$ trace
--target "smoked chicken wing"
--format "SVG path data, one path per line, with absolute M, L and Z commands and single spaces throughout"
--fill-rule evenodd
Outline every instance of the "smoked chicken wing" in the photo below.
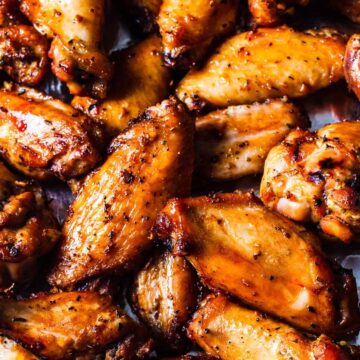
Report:
M 360 35 L 357 34 L 352 35 L 347 44 L 346 49 L 344 63 L 344 71 L 346 80 L 349 87 L 356 95 L 360 100 Z
M 183 106 L 173 99 L 163 101 L 160 105 L 149 108 L 136 123 L 118 136 L 113 142 L 110 148 L 111 154 L 102 166 L 86 178 L 78 196 L 72 205 L 63 230 L 64 240 L 58 254 L 56 263 L 49 276 L 50 284 L 62 287 L 67 287 L 92 276 L 136 267 L 143 252 L 152 244 L 151 231 L 158 213 L 171 197 L 188 195 L 190 190 L 193 166 L 193 121 L 187 114 Z
M 184 337 L 183 328 L 188 320 L 190 315 L 195 307 L 197 298 L 196 283 L 197 279 L 190 266 L 184 258 L 174 256 L 168 252 L 164 252 L 161 256 L 153 257 L 141 271 L 136 275 L 135 286 L 133 292 L 133 302 L 135 310 L 140 317 L 150 328 L 157 336 L 160 343 L 164 346 L 174 350 L 178 350 L 182 348 L 184 344 Z
M 7 360 L 40 360 L 39 358 L 31 353 L 19 344 L 17 343 L 13 340 L 4 336 L 0 335 L 0 359 Z
M 355 281 L 351 274 L 341 270 L 334 271 L 318 247 L 318 239 L 311 232 L 263 206 L 260 200 L 250 193 L 234 193 L 232 194 L 219 194 L 212 197 L 203 197 L 171 200 L 159 216 L 156 227 L 158 236 L 168 242 L 174 255 L 185 255 L 197 271 L 203 282 L 209 287 L 226 291 L 241 299 L 246 303 L 284 319 L 290 323 L 312 333 L 337 335 L 360 330 L 360 315 L 358 307 Z
M 291 129 L 299 126 L 304 127 L 308 121 L 299 108 L 290 103 L 279 100 L 274 100 L 261 104 L 232 106 L 225 109 L 211 112 L 196 119 L 196 171 L 199 178 L 205 178 L 217 181 L 229 180 L 252 174 L 262 173 L 266 157 L 271 148 L 284 139 Z
M 4 299 L 0 300 L 1 311 L 0 316 L 0 326 L 5 334 L 26 344 L 34 353 L 52 360 L 74 359 L 74 355 L 90 355 L 102 350 L 108 345 L 125 338 L 130 334 L 134 334 L 137 330 L 137 325 L 117 306 L 113 304 L 110 296 L 103 296 L 93 292 L 66 292 L 55 294 L 40 294 L 34 298 L 22 300 Z
M 100 101 L 87 97 L 81 97 L 77 96 L 73 99 L 72 104 L 75 108 L 80 110 L 98 121 L 102 121 L 106 126 L 109 132 L 116 135 L 122 130 L 126 128 L 131 120 L 138 117 L 147 107 L 155 105 L 169 96 L 170 90 L 171 74 L 169 69 L 164 66 L 161 51 L 161 39 L 157 36 L 153 36 L 129 48 L 114 54 L 115 73 L 111 89 L 106 100 Z
M 240 0 L 199 0 L 195 1 L 189 0 L 163 0 L 158 18 L 158 23 L 164 47 L 164 55 L 166 64 L 173 67 L 187 67 L 197 63 L 209 49 L 210 46 L 218 39 L 226 35 L 234 29 L 239 7 Z
M 177 90 L 178 97 L 192 110 L 198 110 L 207 105 L 222 107 L 232 105 L 245 104 L 283 96 L 294 98 L 301 97 L 328 86 L 344 77 L 343 66 L 343 60 L 345 52 L 345 42 L 343 38 L 329 29 L 304 32 L 299 32 L 285 26 L 275 28 L 261 28 L 257 30 L 238 34 L 225 41 L 200 69 L 190 71 L 179 84 Z
M 48 44 L 46 39 L 31 26 L 23 25 L 12 25 L 14 26 L 2 27 L 0 29 L 0 70 L 6 72 L 14 81 L 31 86 L 38 84 L 44 77 L 47 71 L 48 59 Z
M 248 0 L 250 12 L 253 18 L 254 23 L 259 26 L 272 26 L 278 24 L 281 20 L 281 15 L 288 10 L 288 7 L 295 4 L 303 6 L 307 6 L 310 0 L 287 0 L 283 1 L 275 0 Z
M 60 235 L 56 222 L 47 206 L 45 198 L 41 188 L 36 185 L 21 179 L 9 171 L 1 161 L 0 164 L 0 291 L 8 287 L 13 283 L 25 286 L 33 279 L 36 274 L 37 266 L 37 259 L 51 250 L 59 239 Z
M 296 221 L 304 222 L 309 221 L 320 224 L 320 227 L 324 233 L 349 243 L 355 234 L 360 232 L 360 160 L 359 156 L 360 142 L 360 122 L 342 122 L 326 126 L 315 133 L 294 129 L 282 143 L 271 150 L 265 163 L 264 175 L 261 184 L 261 197 L 264 203 L 269 207 Z
M 210 355 L 216 356 L 223 360 L 232 360 L 236 359 L 249 360 L 351 360 L 350 356 L 342 349 L 333 343 L 328 337 L 323 335 L 314 340 L 307 337 L 295 329 L 271 318 L 260 312 L 247 309 L 230 301 L 223 295 L 215 296 L 210 294 L 202 303 L 199 309 L 195 314 L 188 328 L 189 336 Z
M 89 94 L 95 97 L 102 98 L 106 96 L 108 82 L 112 75 L 112 66 L 109 60 L 100 47 L 102 40 L 102 32 L 104 25 L 104 14 L 105 0 L 20 0 L 23 13 L 28 17 L 38 31 L 52 40 L 49 56 L 53 60 L 52 71 L 58 78 L 66 83 L 71 93 L 76 95 Z
M 27 175 L 41 180 L 45 180 L 54 175 L 63 180 L 83 175 L 93 168 L 100 159 L 99 151 L 95 148 L 94 144 L 99 145 L 101 141 L 101 130 L 97 124 L 89 118 L 83 115 L 64 102 L 57 100 L 31 89 L 21 88 L 15 88 L 15 91 L 0 91 L 0 153 L 9 163 L 20 171 Z

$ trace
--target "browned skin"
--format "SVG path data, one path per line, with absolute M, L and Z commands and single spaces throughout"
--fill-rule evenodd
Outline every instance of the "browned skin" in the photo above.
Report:
M 161 210 L 169 198 L 189 194 L 193 167 L 193 121 L 187 114 L 184 108 L 172 98 L 148 109 L 140 121 L 118 136 L 111 145 L 111 154 L 102 166 L 85 180 L 83 187 L 73 204 L 63 230 L 64 238 L 56 263 L 49 276 L 50 284 L 62 287 L 68 286 L 94 275 L 99 275 L 136 266 L 138 258 L 151 244 L 150 230 L 154 224 L 157 213 Z
M 251 193 L 234 193 L 232 194 L 219 194 L 212 197 L 203 197 L 171 200 L 159 216 L 157 223 L 157 235 L 164 240 L 169 239 L 174 255 L 185 255 L 195 268 L 203 282 L 211 288 L 221 289 L 234 295 L 251 305 L 284 319 L 290 323 L 313 333 L 339 334 L 359 329 L 360 319 L 357 303 L 356 287 L 352 276 L 332 269 L 318 247 L 318 239 L 304 228 L 269 210 Z M 342 284 L 347 281 L 349 287 L 344 290 Z
M 154 32 L 157 28 L 156 19 L 160 11 L 161 3 L 162 5 L 163 0 L 124 0 L 122 6 L 128 15 L 131 22 L 135 23 L 137 29 L 144 33 Z
M 360 193 L 359 188 L 360 160 L 358 151 L 360 147 L 360 122 L 343 122 L 329 125 L 313 133 L 300 130 L 295 130 L 279 145 L 273 148 L 269 154 L 265 164 L 264 175 L 261 184 L 261 197 L 264 203 L 269 207 L 296 221 L 304 222 L 309 221 L 319 224 L 324 233 L 349 243 L 355 233 L 360 233 Z
M 9 163 L 25 174 L 41 180 L 45 180 L 54 175 L 64 180 L 85 174 L 95 166 L 100 159 L 99 151 L 95 148 L 94 144 L 99 146 L 101 142 L 101 132 L 98 126 L 91 119 L 75 110 L 67 104 L 59 100 L 54 99 L 34 90 L 24 88 L 20 88 L 15 91 L 0 91 L 0 152 Z
M 24 18 L 19 9 L 19 1 L 17 0 L 0 0 L 0 25 L 1 27 L 13 25 L 18 24 L 23 22 Z
M 125 338 L 119 343 L 115 346 L 108 350 L 105 355 L 105 359 L 101 356 L 100 358 L 96 358 L 96 360 L 126 360 L 148 359 L 149 355 L 153 349 L 154 345 L 154 341 L 152 339 L 148 339 L 145 335 L 146 333 L 142 334 L 142 329 L 140 328 L 134 333 L 129 335 Z
M 217 357 L 213 357 L 208 355 L 202 354 L 200 355 L 184 355 L 182 356 L 163 359 L 161 360 L 213 360 L 218 359 Z
M 352 35 L 347 44 L 345 55 L 344 64 L 344 69 L 345 77 L 349 87 L 356 95 L 360 100 L 360 35 L 357 34 Z
M 215 107 L 225 107 L 230 105 L 249 104 L 259 101 L 286 96 L 290 98 L 302 97 L 327 86 L 343 78 L 343 61 L 345 50 L 345 40 L 329 29 L 306 32 L 298 32 L 285 26 L 274 28 L 261 28 L 255 31 L 243 32 L 228 39 L 221 45 L 200 69 L 190 71 L 180 82 L 176 91 L 179 98 L 192 110 L 198 110 L 207 105 Z
M 135 332 L 137 328 L 135 324 L 119 307 L 113 304 L 110 296 L 102 296 L 94 292 L 70 292 L 64 293 L 39 295 L 34 298 L 23 300 L 1 299 L 0 304 L 1 308 L 0 325 L 4 333 L 24 343 L 35 353 L 53 360 L 72 359 L 75 354 L 91 354 L 105 348 L 109 344 L 122 339 L 130 334 Z
M 152 36 L 131 47 L 117 53 L 113 56 L 115 72 L 112 87 L 106 100 L 99 102 L 92 98 L 76 96 L 72 101 L 72 105 L 94 119 L 101 121 L 105 124 L 110 134 L 116 135 L 128 126 L 130 120 L 139 116 L 147 107 L 155 105 L 169 96 L 170 92 L 171 73 L 169 69 L 164 66 L 161 51 L 161 39 L 157 36 Z
M 281 16 L 287 9 L 289 5 L 297 4 L 303 6 L 307 6 L 310 0 L 287 0 L 283 1 L 273 0 L 248 0 L 249 7 L 253 20 L 254 24 L 258 26 L 273 26 L 278 24 L 281 20 Z
M 112 65 L 107 57 L 100 48 L 102 39 L 105 0 L 76 0 L 71 2 L 58 0 L 20 0 L 21 9 L 34 25 L 36 29 L 49 38 L 53 39 L 49 55 L 52 60 L 52 71 L 58 78 L 66 83 L 71 93 L 75 95 L 90 95 L 99 98 L 105 98 L 109 81 L 112 75 Z
M 137 275 L 133 292 L 133 303 L 136 311 L 145 324 L 147 324 L 157 337 L 161 345 L 174 350 L 182 350 L 185 341 L 183 328 L 195 307 L 197 298 L 196 283 L 196 276 L 187 261 L 182 257 L 174 256 L 168 252 L 164 252 L 161 256 L 153 257 Z
M 211 112 L 196 119 L 196 171 L 199 179 L 208 179 L 216 181 L 221 181 L 235 179 L 247 175 L 262 173 L 266 157 L 272 147 L 278 144 L 294 128 L 298 126 L 305 127 L 309 121 L 295 105 L 279 100 L 273 100 L 262 104 L 232 106 L 225 109 Z
M 54 245 L 59 238 L 59 232 L 57 229 L 55 221 L 47 208 L 45 198 L 40 187 L 31 186 L 29 182 L 24 181 L 14 175 L 0 161 L 0 202 L 1 206 L 0 217 L 0 261 L 18 262 L 32 256 L 40 255 L 49 251 Z
M 0 70 L 4 71 L 15 81 L 23 84 L 33 86 L 39 83 L 44 77 L 47 71 L 48 59 L 47 53 L 48 51 L 48 44 L 46 39 L 36 31 L 33 27 L 25 25 L 14 25 L 11 26 L 0 28 L 0 56 L 1 60 L 0 65 Z
M 184 68 L 197 63 L 205 54 L 213 43 L 233 30 L 236 20 L 239 8 L 240 0 L 199 0 L 195 1 L 189 0 L 163 0 L 158 18 L 158 23 L 163 40 L 165 61 L 168 66 Z
M 31 353 L 19 344 L 17 343 L 13 340 L 4 336 L 0 335 L 0 358 L 4 360 L 40 360 L 39 358 Z
M 221 360 L 232 360 L 236 359 L 249 360 L 349 360 L 348 355 L 331 341 L 327 336 L 323 335 L 314 340 L 308 338 L 295 329 L 271 318 L 260 312 L 247 309 L 230 301 L 223 295 L 209 295 L 202 303 L 199 310 L 195 313 L 193 319 L 188 328 L 189 336 L 210 355 L 218 356 Z
M 330 0 L 330 2 L 333 7 L 336 11 L 339 11 L 346 16 L 356 23 L 360 23 L 360 2 L 357 0 L 343 0 L 341 1 L 337 0 Z

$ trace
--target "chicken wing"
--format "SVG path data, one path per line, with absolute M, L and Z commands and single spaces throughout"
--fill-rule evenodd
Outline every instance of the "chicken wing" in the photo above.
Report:
M 344 63 L 344 71 L 346 80 L 349 87 L 356 95 L 360 100 L 360 35 L 357 34 L 352 35 L 347 44 L 346 49 Z
M 16 176 L 8 170 L 2 162 L 0 162 L 0 290 L 2 291 L 14 283 L 24 286 L 28 284 L 36 275 L 36 265 L 38 257 L 49 252 L 60 238 L 60 233 L 55 220 L 47 207 L 45 197 L 40 187 L 23 180 Z
M 279 100 L 274 100 L 261 104 L 231 106 L 224 110 L 218 110 L 197 118 L 196 123 L 196 171 L 199 177 L 218 181 L 235 179 L 246 175 L 262 173 L 266 157 L 272 147 L 276 145 L 285 138 L 292 128 L 299 126 L 305 127 L 308 121 L 301 111 L 293 104 Z
M 157 232 L 159 237 L 169 241 L 174 255 L 185 255 L 195 268 L 205 284 L 212 288 L 225 290 L 249 304 L 281 318 L 312 333 L 340 334 L 360 328 L 360 315 L 357 304 L 356 284 L 352 275 L 338 270 L 334 272 L 318 247 L 318 239 L 304 228 L 269 210 L 251 193 L 235 193 L 233 194 L 219 194 L 212 197 L 203 197 L 171 200 L 159 216 L 157 222 Z M 341 287 L 347 281 L 347 290 Z
M 95 166 L 100 159 L 100 155 L 94 144 L 101 145 L 101 130 L 95 122 L 80 113 L 64 102 L 57 100 L 31 89 L 21 88 L 15 88 L 15 91 L 0 90 L 0 151 L 3 157 L 13 166 L 25 174 L 43 181 L 54 175 L 64 180 L 85 174 Z
M 60 80 L 66 82 L 71 94 L 89 94 L 95 97 L 104 98 L 106 94 L 108 82 L 112 75 L 112 67 L 110 61 L 100 48 L 104 19 L 104 12 L 105 0 L 20 0 L 23 13 L 29 18 L 39 32 L 53 39 L 49 55 L 52 60 L 52 71 Z
M 248 0 L 249 7 L 254 23 L 259 26 L 273 26 L 277 24 L 281 21 L 281 15 L 287 11 L 289 6 L 296 4 L 303 6 L 307 6 L 310 0 L 287 0 L 283 1 L 275 0 Z
M 4 360 L 40 360 L 39 358 L 31 353 L 19 344 L 17 343 L 13 340 L 4 336 L 0 335 L 0 358 Z
M 294 98 L 304 96 L 317 90 L 328 86 L 344 77 L 343 67 L 343 61 L 345 50 L 345 40 L 329 29 L 306 32 L 298 32 L 285 26 L 275 28 L 264 28 L 236 35 L 224 42 L 222 46 L 209 58 L 202 68 L 190 71 L 179 84 L 177 90 L 178 97 L 192 110 L 197 110 L 207 105 L 225 107 L 231 105 L 245 104 L 283 96 Z
M 191 314 L 195 307 L 197 298 L 196 283 L 196 277 L 186 260 L 182 257 L 177 257 L 166 252 L 160 256 L 152 258 L 136 277 L 133 293 L 133 303 L 137 313 L 156 335 L 162 346 L 168 347 L 173 350 L 178 350 L 183 348 L 185 340 L 183 329 Z
M 240 0 L 199 0 L 195 1 L 187 0 L 163 0 L 158 18 L 158 23 L 163 40 L 164 50 L 164 56 L 166 64 L 172 67 L 186 68 L 197 63 L 209 49 L 209 48 L 216 40 L 232 31 L 234 28 L 238 12 Z
M 247 309 L 230 301 L 223 295 L 215 296 L 210 294 L 203 302 L 191 321 L 188 330 L 189 336 L 202 348 L 208 353 L 224 360 L 232 360 L 236 359 L 247 360 L 336 360 L 351 360 L 345 351 L 337 346 L 327 337 L 323 335 L 314 340 L 312 340 L 291 327 L 268 317 L 263 313 Z
M 112 153 L 101 167 L 86 179 L 78 196 L 72 205 L 70 213 L 63 230 L 64 238 L 56 264 L 49 277 L 50 284 L 65 287 L 92 276 L 135 267 L 141 254 L 151 245 L 150 231 L 154 224 L 156 216 L 170 197 L 187 195 L 190 190 L 193 165 L 193 121 L 187 114 L 183 106 L 173 99 L 163 101 L 160 105 L 148 109 L 140 120 L 126 131 L 120 134 L 113 142 L 110 149 Z
M 44 77 L 46 73 L 48 62 L 48 58 L 47 54 L 48 50 L 48 44 L 46 39 L 36 31 L 33 27 L 25 25 L 14 25 L 12 26 L 4 27 L 0 28 L 0 70 L 5 72 L 15 81 L 30 86 L 38 84 Z
M 335 0 L 330 0 L 330 3 L 336 11 L 338 11 L 346 16 L 354 22 L 356 23 L 360 23 L 360 2 L 357 0 L 341 0 L 343 1 Z
M 102 349 L 113 342 L 118 341 L 133 333 L 137 330 L 136 324 L 117 306 L 113 304 L 110 296 L 102 296 L 96 293 L 88 292 L 68 292 L 70 293 L 47 294 L 39 295 L 34 298 L 22 300 L 0 299 L 1 312 L 0 317 L 0 326 L 5 334 L 26 344 L 34 353 L 52 360 L 72 359 L 77 354 L 91 354 Z
M 130 19 L 142 33 L 147 33 L 154 32 L 157 27 L 156 19 L 160 11 L 161 3 L 162 5 L 163 0 L 124 0 L 122 6 L 124 7 L 125 11 Z
M 324 233 L 337 238 L 345 242 L 351 242 L 354 233 L 360 233 L 360 190 L 359 186 L 360 164 L 359 152 L 360 144 L 360 122 L 343 122 L 329 125 L 313 133 L 294 129 L 282 143 L 271 150 L 266 161 L 260 192 L 262 200 L 268 207 L 272 208 L 296 221 L 304 222 L 309 221 L 320 224 L 320 227 Z
M 116 135 L 122 130 L 128 126 L 130 120 L 139 116 L 147 107 L 155 105 L 169 96 L 170 90 L 171 75 L 170 70 L 164 66 L 161 54 L 161 40 L 158 36 L 153 36 L 137 44 L 114 55 L 114 62 L 116 70 L 112 88 L 106 100 L 99 102 L 94 99 L 87 97 L 75 97 L 72 102 L 72 105 L 94 119 L 104 122 L 110 133 Z

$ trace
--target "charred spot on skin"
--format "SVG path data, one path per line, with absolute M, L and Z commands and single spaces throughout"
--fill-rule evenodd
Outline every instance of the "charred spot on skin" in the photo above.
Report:
M 135 178 L 134 174 L 126 169 L 121 171 L 121 176 L 120 174 L 122 181 L 126 184 L 132 184 L 134 182 Z
M 325 159 L 321 161 L 320 162 L 320 167 L 323 169 L 333 169 L 335 167 L 335 163 L 332 158 L 329 158 Z
M 317 171 L 309 174 L 308 179 L 309 181 L 314 183 L 316 184 L 320 184 L 323 180 L 324 182 L 325 178 L 321 171 Z

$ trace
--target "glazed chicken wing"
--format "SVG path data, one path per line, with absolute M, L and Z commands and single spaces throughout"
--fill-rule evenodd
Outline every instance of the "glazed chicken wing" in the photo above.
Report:
M 249 360 L 351 360 L 345 351 L 336 345 L 327 337 L 323 335 L 313 341 L 295 329 L 271 318 L 260 312 L 247 309 L 230 301 L 223 295 L 215 296 L 210 294 L 202 303 L 199 310 L 195 314 L 188 328 L 189 336 L 202 348 L 208 353 L 223 360 L 232 360 L 236 359 Z
M 122 4 L 126 12 L 129 16 L 131 22 L 135 23 L 136 26 L 141 32 L 146 33 L 154 32 L 157 26 L 156 19 L 160 11 L 161 3 L 162 5 L 163 0 L 125 0 Z
M 21 0 L 21 9 L 34 25 L 38 31 L 52 39 L 52 43 L 49 55 L 52 60 L 52 71 L 58 78 L 66 83 L 71 93 L 76 95 L 87 94 L 101 98 L 106 97 L 107 84 L 112 74 L 112 67 L 109 60 L 100 48 L 104 23 L 104 12 L 105 0 Z
M 48 44 L 46 39 L 36 31 L 33 27 L 25 25 L 14 25 L 12 26 L 4 27 L 0 28 L 0 56 L 1 60 L 0 65 L 0 70 L 5 72 L 15 81 L 30 86 L 38 84 L 44 77 L 47 71 L 48 59 L 47 53 L 48 51 Z
M 346 49 L 344 63 L 344 71 L 346 80 L 348 85 L 351 90 L 353 90 L 359 100 L 360 98 L 360 35 L 357 34 L 352 35 L 347 44 Z
M 321 228 L 324 233 L 346 242 L 350 242 L 354 234 L 360 232 L 360 190 L 359 186 L 360 172 L 359 152 L 360 144 L 360 122 L 343 122 L 329 125 L 314 133 L 298 130 L 292 131 L 281 144 L 273 148 L 269 154 L 265 164 L 264 175 L 261 184 L 261 198 L 267 206 L 278 211 L 294 220 L 303 222 L 308 221 L 319 223 Z
M 2 162 L 0 162 L 0 290 L 4 290 L 13 283 L 24 286 L 30 282 L 36 274 L 36 268 L 37 258 L 51 250 L 60 238 L 60 231 L 58 231 L 56 222 L 47 206 L 45 198 L 41 188 L 16 176 L 8 170 Z
M 54 175 L 63 180 L 83 175 L 93 168 L 100 159 L 100 155 L 94 144 L 99 145 L 101 141 L 101 130 L 97 124 L 87 117 L 83 115 L 64 102 L 57 100 L 31 89 L 21 88 L 15 88 L 15 91 L 0 91 L 0 151 L 3 157 L 13 166 L 25 174 L 43 181 Z
M 155 105 L 169 96 L 170 90 L 171 75 L 170 70 L 164 66 L 161 54 L 161 39 L 155 35 L 141 42 L 114 55 L 115 73 L 113 81 L 113 85 L 106 100 L 98 102 L 94 99 L 87 97 L 75 97 L 72 102 L 72 105 L 98 121 L 103 121 L 110 133 L 117 135 L 120 131 L 127 127 L 131 119 L 137 118 L 147 107 Z
M 287 0 L 283 1 L 275 0 L 248 0 L 250 12 L 253 18 L 254 23 L 259 26 L 272 26 L 278 24 L 281 20 L 281 14 L 287 11 L 289 6 L 296 4 L 303 6 L 307 6 L 310 0 Z
M 19 344 L 17 343 L 13 340 L 4 336 L 0 335 L 0 358 L 4 360 L 40 360 L 39 358 L 31 353 Z
M 340 334 L 353 330 L 359 330 L 360 318 L 357 302 L 356 285 L 352 275 L 338 270 L 334 272 L 318 247 L 318 239 L 304 228 L 269 210 L 251 193 L 235 193 L 233 194 L 219 194 L 212 197 L 203 197 L 171 200 L 159 216 L 156 229 L 159 237 L 168 240 L 175 255 L 185 255 L 195 268 L 203 282 L 211 288 L 224 290 L 236 296 L 251 305 L 281 318 L 312 333 Z M 347 289 L 342 288 L 347 281 Z
M 163 0 L 158 18 L 158 23 L 163 40 L 165 61 L 167 65 L 174 67 L 187 67 L 197 63 L 217 39 L 227 34 L 233 30 L 237 16 L 240 0 L 199 0 L 195 1 L 189 0 Z
M 156 216 L 170 197 L 187 195 L 190 191 L 193 163 L 193 122 L 184 109 L 175 99 L 164 100 L 160 105 L 148 109 L 139 121 L 117 137 L 111 145 L 111 154 L 102 166 L 86 179 L 78 196 L 72 205 L 63 230 L 64 239 L 55 265 L 49 277 L 50 284 L 65 287 L 92 276 L 135 267 L 143 251 L 151 245 L 150 231 L 154 224 Z
M 360 4 L 359 0 L 330 0 L 330 4 L 332 5 L 335 10 L 340 12 L 356 23 L 360 23 Z
M 69 293 L 47 294 L 39 295 L 34 298 L 22 300 L 4 299 L 0 300 L 1 311 L 0 316 L 0 326 L 5 334 L 26 344 L 34 353 L 52 360 L 73 359 L 75 354 L 93 354 L 114 342 L 122 339 L 137 330 L 136 324 L 117 306 L 113 304 L 110 297 L 91 292 L 71 292 Z
M 275 100 L 260 104 L 232 106 L 222 110 L 218 110 L 197 118 L 196 123 L 196 168 L 199 178 L 205 178 L 218 181 L 235 179 L 246 175 L 262 173 L 266 157 L 271 148 L 276 145 L 295 127 L 299 126 L 304 127 L 307 123 L 307 119 L 295 105 L 279 100 Z
M 196 281 L 196 276 L 190 266 L 184 258 L 174 256 L 167 251 L 160 256 L 152 258 L 136 277 L 133 293 L 133 303 L 137 313 L 156 335 L 161 345 L 174 350 L 178 350 L 184 347 L 184 339 L 183 328 L 188 320 L 191 313 L 194 309 L 197 300 Z
M 250 103 L 283 96 L 294 98 L 304 96 L 317 90 L 328 86 L 344 77 L 343 68 L 343 61 L 345 50 L 345 40 L 328 29 L 308 32 L 298 32 L 285 26 L 276 28 L 262 28 L 255 31 L 241 33 L 225 41 L 200 69 L 190 71 L 179 84 L 177 90 L 178 97 L 192 110 L 197 110 L 207 105 L 223 107 L 234 105 Z

